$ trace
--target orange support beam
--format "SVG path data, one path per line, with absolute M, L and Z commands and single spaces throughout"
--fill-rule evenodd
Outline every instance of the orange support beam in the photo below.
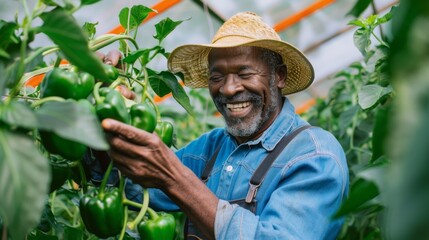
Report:
M 332 3 L 336 1 L 334 0 L 318 0 L 306 8 L 286 18 L 278 23 L 273 27 L 276 32 L 280 32 L 298 22 L 307 16 L 322 8 L 323 8 Z
M 297 114 L 301 114 L 306 112 L 312 107 L 316 104 L 316 100 L 313 98 L 311 99 L 310 99 L 298 106 L 295 111 Z
M 143 23 L 149 20 L 158 14 L 159 14 L 170 8 L 180 2 L 182 1 L 180 0 L 162 0 L 156 4 L 154 6 L 150 7 L 158 12 L 153 12 L 149 13 L 148 17 L 141 23 Z M 120 34 L 125 32 L 125 29 L 120 25 L 118 25 L 118 26 L 108 32 L 110 34 Z

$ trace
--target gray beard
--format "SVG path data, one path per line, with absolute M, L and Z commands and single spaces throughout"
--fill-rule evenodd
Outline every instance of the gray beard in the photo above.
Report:
M 252 93 L 249 93 L 249 97 L 252 101 L 254 105 L 254 111 L 255 113 L 252 119 L 251 123 L 245 123 L 243 119 L 236 118 L 230 119 L 225 119 L 226 125 L 226 129 L 231 135 L 239 137 L 247 137 L 251 136 L 259 131 L 265 123 L 270 117 L 271 113 L 275 111 L 277 107 L 278 102 L 278 98 L 277 89 L 275 85 L 275 79 L 273 75 L 270 80 L 270 91 L 271 97 L 270 101 L 271 103 L 265 111 L 263 111 L 263 105 L 264 105 L 262 97 Z M 223 97 L 218 97 L 215 99 L 215 103 L 219 110 L 222 112 L 221 102 Z

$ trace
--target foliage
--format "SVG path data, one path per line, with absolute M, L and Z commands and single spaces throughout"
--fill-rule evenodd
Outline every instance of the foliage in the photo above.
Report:
M 429 204 L 429 187 L 428 183 L 429 169 L 429 151 L 427 139 L 429 132 L 427 125 L 429 118 L 429 73 L 428 69 L 429 59 L 429 36 L 424 30 L 429 22 L 429 2 L 421 0 L 402 1 L 397 14 L 401 17 L 392 19 L 392 33 L 393 37 L 391 53 L 388 60 L 389 64 L 389 72 L 392 77 L 392 84 L 397 90 L 398 95 L 394 102 L 395 110 L 390 116 L 391 128 L 388 141 L 389 149 L 389 155 L 392 160 L 392 166 L 388 176 L 391 181 L 390 192 L 387 198 L 390 210 L 386 217 L 387 227 L 390 239 L 429 239 Z
M 157 44 L 151 48 L 145 49 L 140 48 L 136 38 L 139 24 L 154 10 L 141 5 L 122 9 L 119 14 L 119 21 L 127 32 L 123 34 L 107 34 L 96 36 L 96 23 L 86 23 L 81 28 L 72 15 L 86 5 L 97 3 L 99 0 L 62 1 L 54 0 L 39 0 L 33 8 L 29 7 L 26 0 L 22 0 L 25 14 L 20 22 L 18 18 L 13 21 L 0 20 L 0 72 L 0 138 L 0 221 L 0 235 L 2 239 L 97 239 L 86 228 L 81 219 L 78 203 L 88 190 L 98 187 L 87 181 L 87 171 L 81 159 L 68 159 L 47 150 L 40 136 L 41 131 L 56 135 L 55 141 L 67 141 L 71 143 L 78 143 L 95 150 L 104 151 L 109 148 L 100 125 L 100 117 L 96 112 L 94 107 L 103 100 L 99 92 L 101 85 L 114 90 L 119 84 L 138 94 L 136 100 L 128 100 L 121 96 L 114 101 L 124 101 L 126 107 L 142 102 L 147 102 L 155 109 L 157 122 L 161 122 L 161 114 L 153 99 L 155 95 L 162 96 L 170 93 L 189 115 L 193 112 L 188 96 L 179 82 L 179 77 L 165 70 L 158 72 L 148 67 L 148 63 L 158 55 L 168 57 L 169 53 L 162 46 L 163 40 L 183 22 L 164 19 L 155 25 Z M 95 77 L 97 83 L 89 96 L 78 101 L 57 96 L 42 97 L 39 87 L 33 88 L 27 85 L 28 81 L 49 72 L 55 68 L 91 74 Z M 111 69 L 106 67 L 95 52 L 118 41 L 124 56 L 119 75 L 112 74 Z M 54 44 L 33 49 L 29 45 L 38 35 L 46 35 Z M 128 228 L 125 222 L 120 238 L 131 238 L 138 232 L 133 228 Z M 131 205 L 145 209 L 139 204 L 123 198 L 124 206 Z M 55 62 L 48 62 L 48 55 L 54 56 Z M 134 219 L 137 215 L 131 212 L 127 215 Z M 118 189 L 123 190 L 123 178 Z M 64 175 L 58 180 L 59 171 Z M 58 190 L 48 187 L 61 186 Z M 100 192 L 104 192 L 104 184 Z
M 350 24 L 358 27 L 354 35 L 354 43 L 362 54 L 364 60 L 351 64 L 348 68 L 337 73 L 333 79 L 336 83 L 330 90 L 327 98 L 318 100 L 316 106 L 304 115 L 310 123 L 326 129 L 334 134 L 344 148 L 349 165 L 351 186 L 348 198 L 334 217 L 345 217 L 345 224 L 338 239 L 382 239 L 384 234 L 381 228 L 381 217 L 384 212 L 385 204 L 383 197 L 385 187 L 384 178 L 386 169 L 389 164 L 389 159 L 385 154 L 385 135 L 388 124 L 386 122 L 392 100 L 395 96 L 395 92 L 392 87 L 387 72 L 387 57 L 389 53 L 389 44 L 381 37 L 376 34 L 377 27 L 390 21 L 395 11 L 394 7 L 390 12 L 383 16 L 372 15 L 367 18 L 362 18 L 351 21 Z M 377 43 L 372 43 L 374 38 Z

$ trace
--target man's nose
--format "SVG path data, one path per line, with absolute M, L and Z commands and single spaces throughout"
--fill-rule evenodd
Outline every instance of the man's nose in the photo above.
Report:
M 226 97 L 231 97 L 235 95 L 235 94 L 244 90 L 244 88 L 240 79 L 234 74 L 228 74 L 226 77 L 224 84 L 220 89 L 220 93 Z

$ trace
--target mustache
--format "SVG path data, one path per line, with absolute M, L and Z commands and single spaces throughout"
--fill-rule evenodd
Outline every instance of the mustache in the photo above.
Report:
M 262 97 L 256 94 L 247 92 L 248 93 L 240 93 L 235 95 L 231 97 L 226 97 L 222 95 L 219 95 L 214 98 L 214 101 L 218 103 L 219 104 L 224 104 L 237 102 L 254 101 L 262 100 Z

